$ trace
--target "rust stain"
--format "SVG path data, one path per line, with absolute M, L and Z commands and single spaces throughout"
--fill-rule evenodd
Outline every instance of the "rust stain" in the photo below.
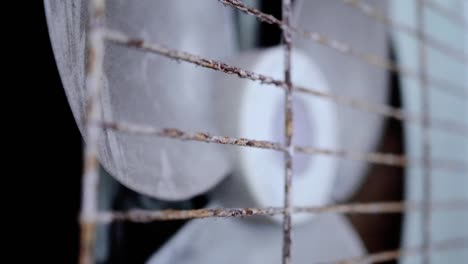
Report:
M 124 122 L 103 121 L 98 123 L 105 129 L 111 129 L 117 132 L 127 133 L 136 135 L 165 137 L 174 139 L 205 142 L 210 143 L 267 149 L 284 152 L 288 152 L 289 148 L 285 145 L 275 142 L 266 141 L 241 138 L 236 138 L 225 136 L 213 136 L 205 132 L 190 133 L 174 128 L 161 128 Z M 423 160 L 410 159 L 404 155 L 399 154 L 379 152 L 369 153 L 363 153 L 346 150 L 326 149 L 307 146 L 290 146 L 296 151 L 300 153 L 311 155 L 319 154 L 339 157 L 351 160 L 365 161 L 370 163 L 383 165 L 400 167 L 415 166 L 423 166 Z M 468 167 L 463 162 L 452 160 L 442 160 L 434 159 L 432 167 L 460 173 L 464 173 L 468 171 Z
M 79 263 L 82 264 L 93 264 L 92 257 L 94 254 L 94 247 L 95 243 L 94 236 L 96 229 L 96 224 L 91 222 L 81 222 L 80 227 L 81 227 L 80 234 L 80 246 Z
M 140 39 L 132 39 L 128 41 L 128 45 L 132 47 L 140 48 L 144 47 L 144 42 L 145 44 L 144 40 Z

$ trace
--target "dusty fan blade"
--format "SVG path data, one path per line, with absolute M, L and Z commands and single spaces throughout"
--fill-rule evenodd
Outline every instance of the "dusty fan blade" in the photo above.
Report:
M 108 42 L 104 63 L 105 71 L 104 87 L 101 98 L 104 119 L 133 122 L 161 127 L 175 127 L 189 131 L 207 131 L 217 133 L 216 125 L 212 117 L 213 111 L 210 107 L 214 72 L 200 67 L 174 61 L 152 54 Z M 100 161 L 109 172 L 126 186 L 139 192 L 162 199 L 173 200 L 186 199 L 209 189 L 216 184 L 228 173 L 229 165 L 221 146 L 192 142 L 178 142 L 170 139 L 152 138 L 106 131 L 100 136 L 99 147 Z M 173 49 L 191 52 L 208 58 L 219 59 L 234 53 L 235 47 L 234 31 L 231 10 L 212 0 L 185 1 L 181 0 L 161 1 L 143 0 L 139 1 L 108 1 L 106 17 L 108 27 L 122 31 L 127 34 L 165 45 Z M 87 1 L 74 1 L 46 0 L 45 4 L 50 34 L 56 59 L 65 90 L 79 128 L 83 132 L 85 102 L 84 71 L 86 60 L 85 46 L 87 15 Z

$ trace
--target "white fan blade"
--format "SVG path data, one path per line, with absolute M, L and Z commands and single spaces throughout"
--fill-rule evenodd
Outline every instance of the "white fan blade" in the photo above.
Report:
M 382 58 L 388 58 L 387 36 L 385 27 L 340 1 L 320 0 L 300 0 L 295 7 L 294 20 L 299 28 L 319 33 L 327 37 L 347 44 L 360 51 L 377 55 Z M 388 73 L 382 68 L 369 64 L 351 56 L 343 54 L 334 49 L 320 45 L 313 41 L 302 36 L 297 36 L 294 45 L 306 51 L 321 68 L 330 85 L 331 91 L 336 95 L 356 98 L 376 104 L 384 104 L 388 102 L 387 89 Z M 374 150 L 380 137 L 383 118 L 379 115 L 358 110 L 338 104 L 338 113 L 341 149 L 362 152 L 368 152 Z M 360 162 L 345 160 L 340 160 L 338 175 L 335 181 L 334 198 L 339 201 L 349 198 L 358 187 L 365 175 L 368 164 Z M 385 11 L 386 1 L 372 1 L 368 3 Z
M 214 111 L 210 106 L 212 102 L 213 76 L 215 72 L 185 63 L 179 63 L 156 55 L 108 43 L 105 59 L 105 83 L 102 95 L 103 115 L 105 119 L 131 122 L 162 127 L 174 127 L 192 132 L 205 131 L 217 134 L 216 126 L 212 116 Z M 107 130 L 100 139 L 99 148 L 100 160 L 105 168 L 124 185 L 141 193 L 162 199 L 172 200 L 185 199 L 206 191 L 217 183 L 228 173 L 229 165 L 221 146 L 192 142 L 178 142 L 173 140 L 120 134 Z M 164 45 L 173 49 L 185 51 L 209 58 L 219 59 L 233 54 L 235 49 L 234 28 L 230 9 L 224 8 L 222 4 L 211 0 L 186 1 L 182 0 L 143 0 L 141 1 L 107 1 L 107 23 L 110 28 L 122 31 L 131 36 L 138 37 Z M 83 131 L 85 100 L 84 74 L 85 62 L 85 34 L 87 19 L 87 1 L 46 0 L 45 4 L 50 33 L 56 59 L 68 99 L 79 127 Z
M 284 144 L 284 89 L 232 76 L 221 75 L 216 93 L 216 101 L 218 105 L 218 122 L 221 126 L 224 134 L 236 137 L 244 137 L 280 143 Z M 219 200 L 229 207 L 282 207 L 284 203 L 284 152 L 263 149 L 231 147 L 231 154 L 235 164 L 233 175 L 221 184 L 217 192 Z M 295 92 L 293 97 L 294 123 L 294 134 L 292 142 L 295 146 L 309 147 L 334 150 L 339 148 L 337 124 L 336 104 L 304 93 Z M 296 206 L 320 206 L 330 203 L 339 159 L 323 155 L 301 153 L 297 151 L 293 159 L 293 178 L 292 199 Z M 232 64 L 282 81 L 284 74 L 284 50 L 281 46 L 244 53 L 234 58 Z M 299 49 L 294 49 L 292 53 L 292 78 L 296 86 L 305 87 L 310 86 L 321 92 L 329 92 L 329 85 L 318 64 Z M 295 224 L 312 218 L 313 214 L 304 214 L 292 217 Z M 283 216 L 271 217 L 281 222 Z

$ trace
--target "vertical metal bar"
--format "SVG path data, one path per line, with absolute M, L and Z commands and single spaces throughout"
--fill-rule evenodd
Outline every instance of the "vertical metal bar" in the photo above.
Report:
M 285 178 L 284 203 L 285 212 L 284 210 L 283 233 L 283 264 L 288 264 L 292 263 L 291 258 L 291 253 L 292 233 L 291 229 L 292 193 L 293 162 L 294 148 L 292 144 L 293 130 L 293 119 L 292 94 L 291 65 L 292 33 L 291 35 L 290 23 L 292 7 L 291 0 L 282 0 L 282 18 L 285 25 L 282 29 L 284 44 L 284 76 L 287 87 L 285 94 L 285 142 L 287 149 L 285 153 Z
M 95 246 L 96 224 L 98 210 L 97 191 L 99 179 L 98 146 L 98 141 L 100 130 L 98 122 L 101 114 L 101 108 L 99 96 L 102 84 L 104 48 L 104 31 L 105 9 L 105 0 L 91 0 L 88 7 L 90 15 L 88 41 L 88 55 L 86 85 L 87 92 L 86 113 L 85 117 L 86 127 L 86 143 L 84 154 L 84 163 L 82 185 L 82 205 L 80 219 L 81 234 L 79 263 L 84 264 L 90 264 L 95 262 L 95 255 L 94 250 Z
M 431 184 L 432 178 L 431 150 L 430 119 L 430 92 L 428 88 L 427 70 L 427 62 L 428 64 L 425 28 L 425 1 L 417 1 L 417 17 L 419 40 L 419 66 L 421 77 L 420 83 L 421 87 L 421 100 L 422 122 L 421 132 L 422 146 L 422 160 L 423 164 L 422 168 L 423 184 L 422 201 L 423 199 L 422 224 L 422 264 L 430 264 L 431 260 L 431 254 L 430 250 L 431 244 L 431 201 L 432 197 L 431 192 L 432 188 Z

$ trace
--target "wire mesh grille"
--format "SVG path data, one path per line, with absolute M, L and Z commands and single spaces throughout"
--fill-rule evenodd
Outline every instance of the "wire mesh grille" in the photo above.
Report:
M 93 251 L 97 224 L 107 224 L 114 221 L 144 222 L 216 217 L 246 217 L 260 215 L 283 215 L 283 263 L 293 263 L 295 258 L 291 254 L 291 243 L 295 242 L 291 234 L 291 213 L 331 213 L 378 214 L 403 213 L 410 211 L 422 211 L 424 215 L 423 234 L 423 243 L 420 247 L 381 252 L 354 259 L 344 260 L 338 263 L 359 263 L 380 262 L 397 259 L 404 255 L 424 255 L 424 263 L 430 263 L 430 251 L 468 247 L 468 238 L 464 237 L 431 244 L 430 222 L 432 210 L 468 210 L 468 200 L 440 202 L 431 200 L 431 171 L 436 168 L 452 171 L 465 176 L 468 170 L 467 165 L 464 161 L 431 159 L 430 130 L 437 130 L 459 134 L 464 137 L 468 137 L 468 124 L 430 118 L 428 95 L 432 88 L 456 97 L 466 103 L 468 99 L 467 89 L 457 85 L 448 80 L 441 80 L 428 74 L 426 67 L 428 46 L 439 50 L 464 64 L 468 63 L 467 55 L 462 51 L 456 49 L 429 36 L 425 29 L 423 8 L 430 8 L 446 16 L 459 26 L 466 29 L 466 19 L 430 0 L 416 0 L 418 5 L 418 28 L 412 28 L 398 23 L 378 10 L 360 0 L 337 0 L 354 7 L 364 14 L 388 26 L 411 35 L 419 40 L 419 71 L 405 67 L 394 62 L 359 50 L 347 44 L 315 32 L 310 32 L 290 25 L 291 11 L 291 0 L 282 0 L 282 20 L 246 5 L 241 0 L 218 0 L 220 3 L 255 17 L 262 22 L 276 25 L 282 30 L 284 53 L 284 79 L 278 79 L 242 69 L 222 62 L 167 48 L 162 45 L 126 35 L 117 29 L 106 28 L 105 20 L 105 0 L 89 0 L 90 21 L 88 35 L 88 52 L 89 58 L 86 83 L 87 91 L 86 126 L 87 142 L 85 150 L 81 220 L 81 244 L 80 263 L 94 263 Z M 99 211 L 97 205 L 98 196 L 97 187 L 99 178 L 98 165 L 98 137 L 103 129 L 143 136 L 165 137 L 177 140 L 199 141 L 208 143 L 233 145 L 244 147 L 267 149 L 283 152 L 285 168 L 284 176 L 285 198 L 283 207 L 259 208 L 230 208 L 187 210 L 161 210 L 157 211 L 135 210 L 123 212 Z M 102 119 L 99 97 L 102 84 L 104 49 L 105 40 L 121 45 L 207 68 L 265 84 L 270 84 L 284 90 L 285 97 L 284 144 L 260 140 L 211 135 L 206 132 L 189 132 L 174 128 L 161 128 L 140 124 Z M 293 157 L 297 152 L 312 155 L 327 155 L 389 166 L 406 167 L 420 166 L 424 171 L 423 202 L 417 203 L 398 201 L 330 205 L 318 207 L 295 207 L 291 197 L 293 169 Z M 292 94 L 297 92 L 317 97 L 348 107 L 383 116 L 422 127 L 422 159 L 389 153 L 360 153 L 346 150 L 322 149 L 309 146 L 296 146 L 292 144 L 293 130 Z M 325 93 L 310 87 L 295 86 L 291 76 L 291 51 L 294 47 L 293 34 L 370 64 L 414 79 L 421 83 L 423 112 L 419 116 L 395 107 L 377 104 L 356 98 L 352 98 L 330 93 Z

